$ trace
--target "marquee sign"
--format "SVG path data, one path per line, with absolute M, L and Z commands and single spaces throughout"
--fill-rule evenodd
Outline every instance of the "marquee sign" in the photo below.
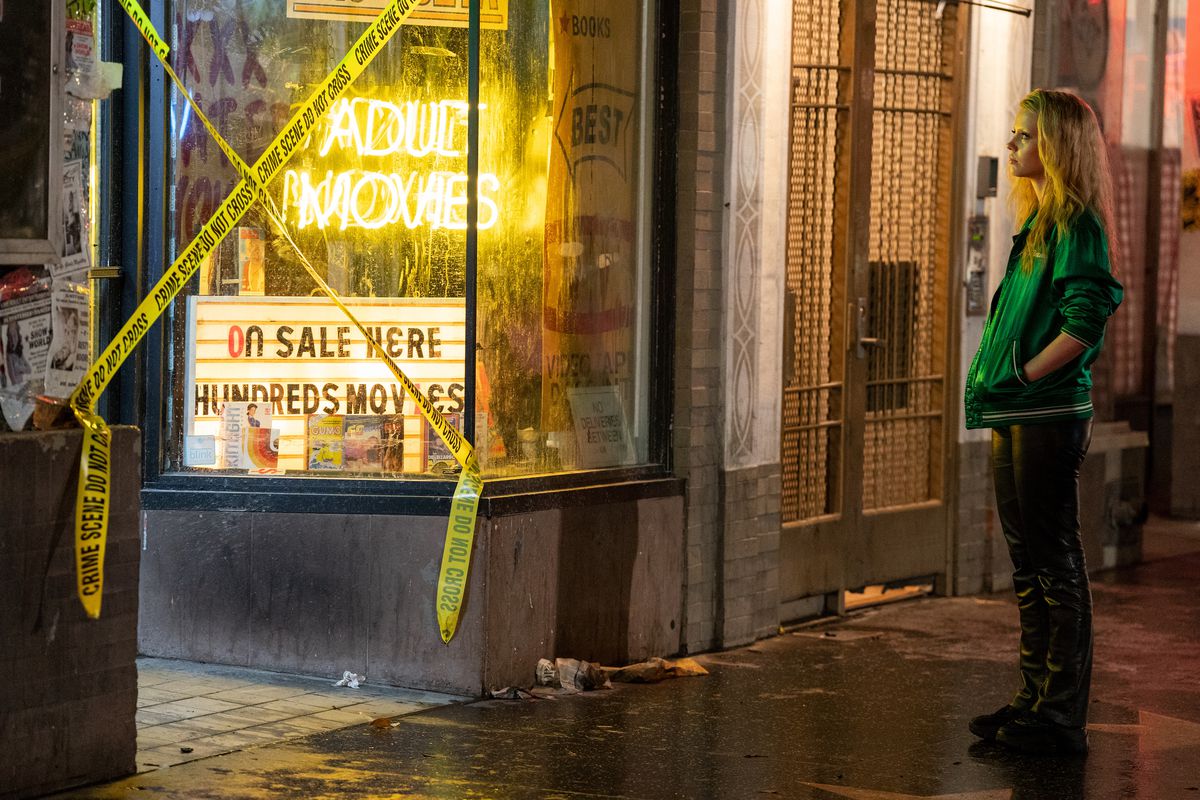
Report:
M 278 439 L 278 468 L 284 472 L 310 469 L 311 432 L 323 417 L 342 418 L 347 423 L 403 428 L 403 472 L 427 472 L 425 425 L 418 409 L 360 333 L 352 327 L 341 312 L 324 298 L 189 296 L 185 400 L 189 451 L 207 453 L 204 437 L 215 437 L 218 452 L 227 422 L 222 417 L 227 403 L 255 404 Z M 461 298 L 345 298 L 344 303 L 365 325 L 382 348 L 395 360 L 444 415 L 464 412 L 465 304 Z M 217 467 L 196 457 L 187 467 Z M 396 471 L 399 460 L 388 467 Z

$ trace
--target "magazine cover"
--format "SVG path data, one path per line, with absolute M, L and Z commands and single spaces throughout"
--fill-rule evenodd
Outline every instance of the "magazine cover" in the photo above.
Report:
M 217 467 L 224 469 L 275 470 L 278 466 L 278 453 L 279 431 L 271 426 L 271 404 L 248 401 L 228 402 L 223 406 L 221 430 L 217 442 Z
M 217 438 L 217 467 L 221 469 L 244 469 L 250 467 L 244 455 L 244 446 L 245 430 L 249 427 L 247 419 L 247 402 L 229 402 L 222 407 L 220 431 Z
M 272 425 L 272 408 L 269 402 L 258 403 L 246 402 L 246 425 L 243 438 L 243 452 L 246 468 L 255 471 L 268 471 L 278 469 L 279 430 Z
M 432 426 L 424 419 L 423 456 L 424 471 L 442 474 L 452 473 L 459 467 L 453 455 Z M 442 416 L 458 431 L 462 432 L 462 415 L 458 413 L 447 413 Z
M 347 471 L 370 472 L 379 472 L 383 470 L 381 441 L 382 441 L 384 418 L 377 415 L 346 415 L 343 451 L 344 466 Z
M 381 436 L 381 467 L 383 471 L 400 473 L 404 471 L 404 417 L 401 413 L 382 417 Z
M 307 436 L 308 470 L 343 470 L 344 417 L 340 415 L 309 415 L 307 422 Z

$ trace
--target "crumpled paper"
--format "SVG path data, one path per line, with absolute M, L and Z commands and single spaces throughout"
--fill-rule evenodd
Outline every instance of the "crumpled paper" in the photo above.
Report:
M 708 675 L 708 671 L 692 658 L 685 658 L 674 660 L 653 657 L 645 661 L 618 668 L 604 668 L 607 677 L 610 681 L 633 683 L 647 683 L 656 682 L 670 678 Z

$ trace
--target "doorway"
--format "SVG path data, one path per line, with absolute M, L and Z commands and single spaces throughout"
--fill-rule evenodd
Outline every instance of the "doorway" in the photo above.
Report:
M 958 417 L 947 403 L 952 350 L 950 320 L 956 75 L 966 15 L 953 3 L 944 7 L 921 0 L 797 0 L 793 17 L 792 76 L 782 442 L 781 617 L 787 619 L 814 613 L 812 601 L 833 598 L 841 611 L 846 592 L 870 585 L 926 583 L 946 571 L 949 522 L 946 505 L 952 456 L 950 432 Z

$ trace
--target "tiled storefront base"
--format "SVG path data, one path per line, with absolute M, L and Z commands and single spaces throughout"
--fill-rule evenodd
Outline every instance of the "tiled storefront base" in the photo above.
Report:
M 138 660 L 137 769 L 142 772 L 275 742 L 300 738 L 318 732 L 372 722 L 380 718 L 401 716 L 465 699 L 457 696 L 361 684 L 357 689 L 333 686 L 332 680 L 165 659 L 143 658 Z
M 725 647 L 737 646 L 777 633 L 779 624 L 779 559 L 781 470 L 778 463 L 737 470 L 729 470 L 721 472 L 721 506 L 723 511 L 720 614 L 721 618 L 721 645 Z
M 473 696 L 531 680 L 538 658 L 571 657 L 617 665 L 679 650 L 683 508 L 682 483 L 671 478 L 491 500 L 490 513 L 480 513 L 462 618 L 449 646 L 442 643 L 433 602 L 446 529 L 445 517 L 368 514 L 153 510 L 144 513 L 139 648 L 144 655 L 313 675 L 340 675 L 343 670 L 365 673 L 377 683 Z

